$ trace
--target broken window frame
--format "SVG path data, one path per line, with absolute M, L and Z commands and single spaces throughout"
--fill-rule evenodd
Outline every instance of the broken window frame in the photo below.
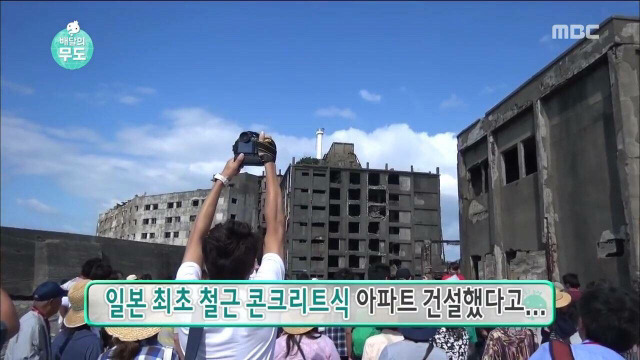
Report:
M 516 182 L 521 179 L 521 168 L 520 149 L 519 143 L 517 143 L 507 148 L 500 153 L 502 168 L 502 179 L 503 185 L 507 185 Z M 512 159 L 510 158 L 515 150 L 515 161 L 517 161 L 517 164 L 515 164 L 516 178 L 514 179 L 508 179 L 507 169 L 513 170 L 511 163 Z M 509 171 L 509 175 L 510 174 L 514 175 L 513 171 Z M 506 158 L 509 152 L 509 162 Z
M 537 173 L 538 169 L 537 156 L 537 145 L 536 141 L 535 136 L 529 136 L 519 142 L 520 153 L 521 161 L 521 178 Z M 530 171 L 530 161 L 527 160 L 533 160 L 533 169 L 534 170 Z M 527 150 L 529 144 L 533 147 L 528 152 Z M 532 155 L 532 157 L 527 156 L 527 154 Z M 533 154 L 530 152 L 533 151 Z

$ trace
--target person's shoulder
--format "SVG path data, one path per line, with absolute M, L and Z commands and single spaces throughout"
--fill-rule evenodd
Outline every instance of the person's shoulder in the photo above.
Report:
M 199 265 L 194 262 L 187 261 L 182 263 L 179 268 L 176 275 L 176 280 L 200 280 L 202 275 L 202 271 Z
M 254 280 L 283 280 L 285 268 L 284 263 L 282 259 L 278 254 L 272 253 L 267 253 L 263 255 L 261 263 L 259 268 L 256 273 Z
M 541 344 L 539 348 L 531 355 L 530 360 L 540 360 L 551 359 L 549 347 L 549 342 L 548 342 Z
M 580 344 L 570 345 L 575 358 L 580 359 L 600 359 L 621 360 L 625 359 L 620 354 L 604 346 L 597 344 L 587 344 L 584 343 Z

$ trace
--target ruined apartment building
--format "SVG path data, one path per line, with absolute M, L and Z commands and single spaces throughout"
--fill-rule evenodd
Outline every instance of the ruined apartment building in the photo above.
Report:
M 603 278 L 622 286 L 638 286 L 639 232 L 639 42 L 639 22 L 637 18 L 613 17 L 602 23 L 598 31 L 599 39 L 579 41 L 466 129 L 458 135 L 458 168 L 460 207 L 461 259 L 463 272 L 475 279 L 550 279 L 557 281 L 566 272 L 577 272 L 583 284 Z
M 362 168 L 355 153 L 353 144 L 333 143 L 328 153 L 321 159 L 302 159 L 310 161 L 293 161 L 285 173 L 281 182 L 285 196 L 285 208 L 288 223 L 287 234 L 287 273 L 292 278 L 305 271 L 312 277 L 331 279 L 336 270 L 347 267 L 353 270 L 360 279 L 365 279 L 367 267 L 378 262 L 407 267 L 415 274 L 423 274 L 423 245 L 429 245 L 429 240 L 441 240 L 440 187 L 439 174 L 379 169 Z M 441 243 L 427 247 L 430 266 L 440 261 Z
M 99 216 L 96 235 L 104 237 L 177 245 L 185 245 L 196 217 L 210 189 L 197 190 L 164 194 L 136 196 L 132 199 L 117 205 Z M 259 223 L 258 219 L 261 178 L 257 176 L 245 173 L 241 173 L 232 179 L 228 187 L 224 187 L 219 200 L 214 219 L 214 225 L 229 219 L 235 219 L 246 222 L 256 229 Z

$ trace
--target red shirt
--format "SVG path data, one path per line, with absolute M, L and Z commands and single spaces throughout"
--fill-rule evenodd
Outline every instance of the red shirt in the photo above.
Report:
M 573 302 L 577 302 L 581 297 L 582 294 L 580 290 L 579 289 L 569 288 L 568 290 L 567 288 L 567 293 L 570 295 L 571 299 Z

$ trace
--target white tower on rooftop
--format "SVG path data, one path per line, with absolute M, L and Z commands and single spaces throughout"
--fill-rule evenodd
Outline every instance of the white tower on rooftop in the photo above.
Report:
M 316 139 L 316 158 L 318 159 L 322 159 L 322 139 L 324 132 L 324 128 L 319 128 L 316 133 L 317 138 Z

